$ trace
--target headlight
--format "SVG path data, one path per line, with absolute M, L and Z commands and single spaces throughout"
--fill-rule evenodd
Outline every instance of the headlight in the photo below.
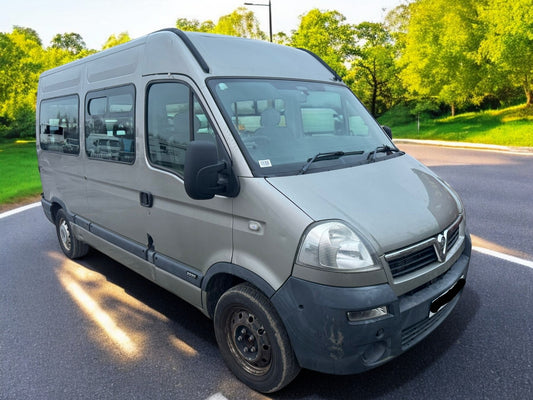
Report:
M 297 262 L 301 264 L 317 267 L 330 268 L 341 270 L 348 270 L 367 271 L 379 269 L 380 265 L 375 265 L 369 251 L 359 236 L 351 229 L 342 222 L 334 221 L 328 221 L 316 225 L 309 230 L 305 236 L 301 244 L 298 255 Z

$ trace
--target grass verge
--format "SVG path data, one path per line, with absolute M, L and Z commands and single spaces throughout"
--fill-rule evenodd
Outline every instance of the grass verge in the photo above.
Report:
M 18 203 L 28 198 L 33 199 L 42 191 L 37 162 L 35 140 L 2 140 L 0 143 L 0 204 Z
M 405 124 L 397 125 L 388 119 L 386 114 L 380 119 L 380 123 L 391 126 L 394 138 L 403 138 L 427 140 L 438 140 L 490 144 L 521 147 L 533 147 L 533 107 L 526 107 L 522 105 L 504 109 L 462 114 L 452 117 L 436 119 L 421 119 L 419 130 L 417 120 Z

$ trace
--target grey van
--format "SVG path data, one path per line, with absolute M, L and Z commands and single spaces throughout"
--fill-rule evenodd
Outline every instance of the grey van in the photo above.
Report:
M 389 129 L 380 127 L 332 69 L 311 52 L 259 41 L 166 29 L 43 73 L 39 81 L 37 108 L 37 150 L 43 190 L 42 205 L 47 218 L 55 224 L 61 250 L 72 259 L 84 256 L 92 246 L 195 306 L 214 321 L 214 332 L 224 361 L 237 377 L 255 390 L 271 393 L 285 386 L 304 368 L 335 374 L 355 374 L 384 364 L 422 340 L 445 320 L 458 302 L 467 276 L 471 246 L 461 199 L 440 177 L 393 145 Z M 61 140 L 51 140 L 49 132 L 61 131 Z

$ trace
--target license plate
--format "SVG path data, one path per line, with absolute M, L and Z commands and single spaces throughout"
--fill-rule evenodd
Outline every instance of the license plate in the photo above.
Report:
M 430 318 L 440 311 L 444 307 L 459 293 L 464 286 L 466 282 L 465 278 L 461 277 L 452 287 L 437 298 L 431 303 L 429 315 Z

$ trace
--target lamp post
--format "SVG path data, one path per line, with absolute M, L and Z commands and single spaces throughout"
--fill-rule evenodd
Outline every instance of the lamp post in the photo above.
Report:
M 268 3 L 269 4 L 259 3 L 255 3 L 245 2 L 244 5 L 257 6 L 265 6 L 269 8 L 269 24 L 270 42 L 274 41 L 272 39 L 272 20 L 271 5 L 271 1 L 269 0 Z

